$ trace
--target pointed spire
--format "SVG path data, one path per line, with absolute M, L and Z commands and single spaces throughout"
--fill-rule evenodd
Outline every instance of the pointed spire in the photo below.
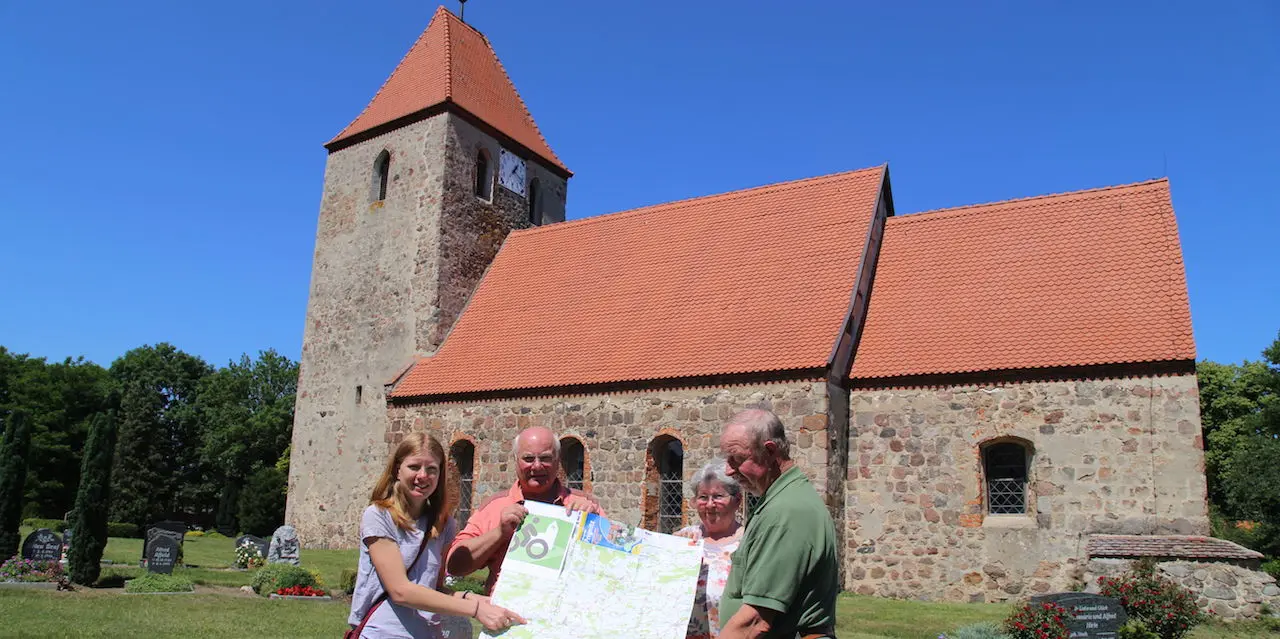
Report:
M 437 10 L 428 26 L 360 115 L 325 146 L 332 151 L 343 148 L 356 137 L 393 122 L 447 103 L 466 111 L 564 172 L 570 173 L 547 144 L 486 37 L 441 6 Z

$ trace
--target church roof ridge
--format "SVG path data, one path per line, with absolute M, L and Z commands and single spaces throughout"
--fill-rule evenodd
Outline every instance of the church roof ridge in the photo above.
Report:
M 718 201 L 803 187 L 834 181 L 855 178 L 866 172 L 883 171 L 888 164 L 874 166 L 760 185 L 704 195 L 694 196 L 591 216 L 544 226 L 535 227 L 513 231 L 511 235 L 529 235 L 556 231 L 568 227 L 574 227 L 596 223 L 605 223 L 647 214 L 657 214 Z
M 1037 201 L 1042 201 L 1046 204 L 1062 202 L 1064 198 L 1081 197 L 1093 197 L 1109 191 L 1124 191 L 1163 184 L 1167 185 L 1169 181 L 1167 177 L 1142 181 L 1045 194 L 940 208 L 905 214 L 890 219 L 897 225 L 930 221 L 980 213 L 982 209 L 1012 205 L 1033 205 Z

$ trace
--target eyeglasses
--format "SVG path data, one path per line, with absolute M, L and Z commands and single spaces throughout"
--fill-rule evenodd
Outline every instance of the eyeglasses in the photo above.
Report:
M 726 494 L 715 494 L 711 495 L 697 495 L 695 499 L 697 503 L 703 504 L 708 503 L 713 501 L 719 503 L 725 503 L 730 500 L 730 496 Z
M 520 460 L 526 464 L 532 464 L 536 461 L 544 465 L 551 465 L 556 458 L 552 455 L 544 455 L 540 456 L 528 455 L 521 455 Z

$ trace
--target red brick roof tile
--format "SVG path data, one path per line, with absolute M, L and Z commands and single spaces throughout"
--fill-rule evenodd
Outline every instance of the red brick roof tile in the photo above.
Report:
M 1016 369 L 1194 359 L 1195 352 L 1181 250 L 1167 180 L 1156 181 L 908 215 L 888 219 L 869 303 L 868 315 L 851 374 L 855 379 Z
M 826 367 L 845 320 L 885 171 L 880 167 L 654 206 L 511 233 L 437 355 L 421 360 L 396 386 L 390 396 L 395 398 Z
M 1090 557 L 1161 557 L 1195 559 L 1224 559 L 1247 560 L 1262 559 L 1262 554 L 1229 541 L 1210 537 L 1194 536 L 1095 535 L 1091 535 L 1087 543 L 1087 552 Z
M 568 172 L 543 137 L 486 37 L 440 6 L 425 30 L 361 114 L 328 144 L 333 144 L 397 119 L 449 101 L 480 119 L 558 168 Z

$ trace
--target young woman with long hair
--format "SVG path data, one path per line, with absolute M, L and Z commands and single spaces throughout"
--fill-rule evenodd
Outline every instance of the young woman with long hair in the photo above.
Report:
M 372 493 L 370 505 L 364 511 L 360 527 L 360 559 L 349 622 L 354 631 L 350 635 L 372 639 L 441 637 L 441 614 L 475 618 L 492 632 L 526 621 L 516 613 L 490 603 L 488 598 L 465 592 L 455 592 L 444 586 L 442 557 L 458 532 L 458 524 L 451 516 L 444 468 L 445 452 L 438 440 L 422 432 L 406 436 L 391 456 Z

